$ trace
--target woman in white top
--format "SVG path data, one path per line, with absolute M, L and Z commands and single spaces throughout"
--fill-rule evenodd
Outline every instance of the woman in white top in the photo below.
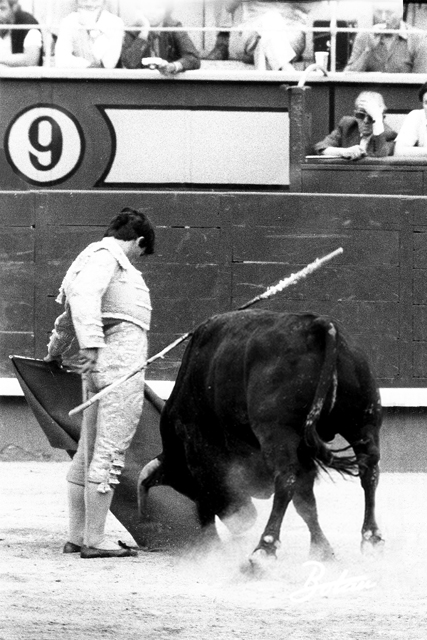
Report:
M 61 22 L 55 50 L 55 66 L 65 68 L 104 68 L 111 69 L 116 67 L 120 58 L 124 33 L 124 25 L 122 19 L 105 10 L 106 0 L 77 0 L 77 11 L 73 12 L 64 18 Z
M 427 157 L 427 83 L 423 83 L 418 93 L 418 96 L 423 105 L 423 109 L 414 110 L 408 113 L 396 138 L 394 156 L 422 156 Z

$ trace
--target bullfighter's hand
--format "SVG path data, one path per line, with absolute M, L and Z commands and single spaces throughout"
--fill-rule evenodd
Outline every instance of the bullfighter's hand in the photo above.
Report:
M 43 361 L 48 363 L 51 362 L 56 362 L 60 364 L 62 360 L 61 355 L 58 355 L 54 356 L 48 353 L 43 359 Z
M 95 370 L 98 354 L 98 348 L 86 348 L 79 351 L 79 371 L 81 374 L 90 373 Z
M 366 155 L 366 153 L 360 145 L 354 145 L 352 146 L 347 148 L 343 148 L 341 151 L 341 156 L 344 158 L 349 159 L 356 160 Z

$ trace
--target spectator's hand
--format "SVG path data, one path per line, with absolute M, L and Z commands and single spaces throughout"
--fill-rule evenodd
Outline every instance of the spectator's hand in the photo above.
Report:
M 383 110 L 374 99 L 367 97 L 357 101 L 357 108 L 363 109 L 371 117 L 374 122 L 383 122 Z
M 133 26 L 138 27 L 142 27 L 138 35 L 142 40 L 147 40 L 150 30 L 151 26 L 149 21 L 142 12 L 139 12 L 134 22 Z
M 360 145 L 356 145 L 346 148 L 342 148 L 340 156 L 347 159 L 356 160 L 364 156 L 366 156 L 366 152 L 364 151 Z
M 164 64 L 158 66 L 159 71 L 164 75 L 168 76 L 172 76 L 184 70 L 183 69 L 182 64 L 179 62 L 173 62 L 169 63 L 166 61 L 162 61 L 166 64 L 162 65 Z
M 98 355 L 98 348 L 86 348 L 79 351 L 79 372 L 82 374 L 93 372 L 95 369 L 96 364 Z

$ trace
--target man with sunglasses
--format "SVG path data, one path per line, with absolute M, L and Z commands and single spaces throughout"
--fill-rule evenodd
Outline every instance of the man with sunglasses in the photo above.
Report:
M 315 152 L 321 155 L 334 156 L 354 160 L 367 156 L 376 157 L 384 157 L 393 153 L 393 142 L 397 134 L 384 121 L 386 107 L 381 94 L 369 91 L 365 91 L 358 96 L 355 102 L 355 108 L 353 116 L 344 116 L 333 131 L 321 141 L 315 145 Z

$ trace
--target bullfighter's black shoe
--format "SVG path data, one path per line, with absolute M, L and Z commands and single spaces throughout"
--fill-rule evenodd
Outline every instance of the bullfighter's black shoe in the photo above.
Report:
M 81 546 L 75 544 L 71 542 L 66 542 L 63 548 L 63 553 L 68 554 L 81 552 Z
M 86 559 L 116 557 L 114 558 L 133 557 L 137 557 L 138 555 L 137 550 L 130 547 L 121 541 L 117 541 L 121 548 L 112 550 L 83 546 L 81 549 L 80 557 Z

